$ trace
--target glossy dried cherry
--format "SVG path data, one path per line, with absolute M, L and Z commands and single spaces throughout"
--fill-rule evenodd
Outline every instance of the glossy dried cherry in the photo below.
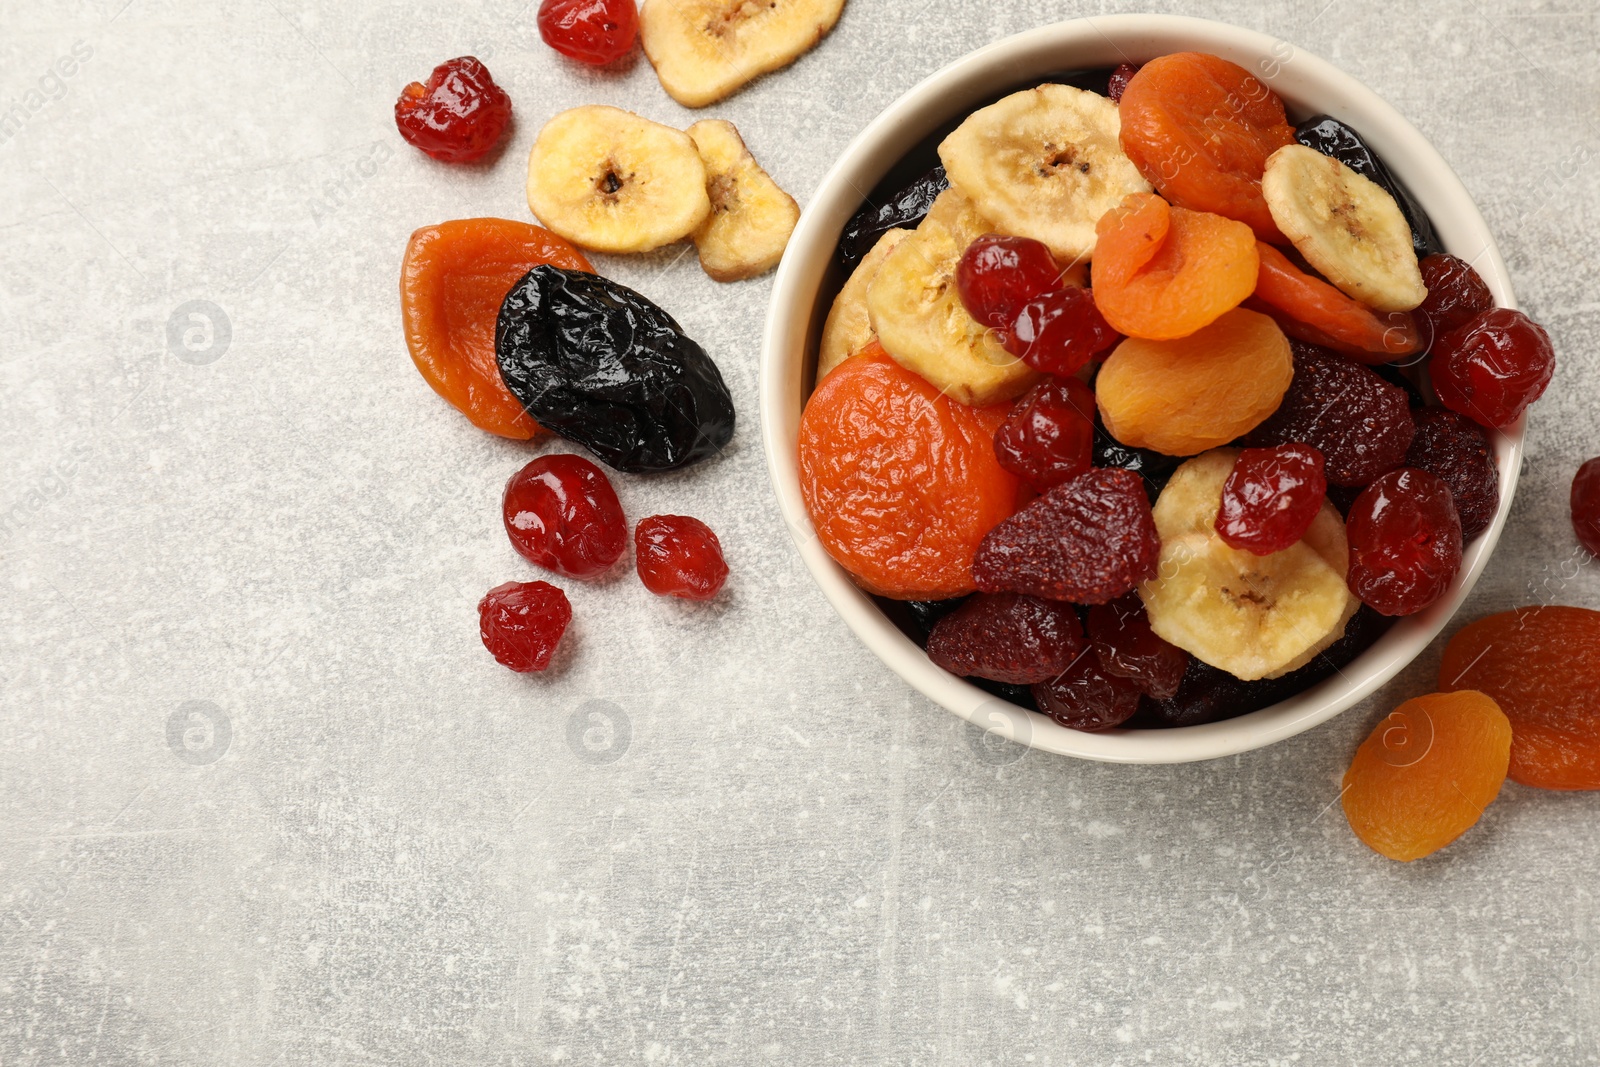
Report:
M 1299 541 L 1322 508 L 1327 488 L 1322 453 L 1310 445 L 1294 442 L 1270 448 L 1243 448 L 1224 484 L 1215 524 L 1219 537 L 1231 547 L 1264 556 L 1287 548 Z
M 542 0 L 537 15 L 538 31 L 546 44 L 567 57 L 592 65 L 605 65 L 623 57 L 631 51 L 638 35 L 639 18 L 635 0 Z
M 1083 650 L 1083 631 L 1075 610 L 1068 604 L 1013 593 L 979 594 L 968 599 L 956 610 L 933 625 L 926 651 L 933 662 L 951 673 L 1011 684 L 1029 684 L 1053 678 L 1067 668 Z
M 1492 448 L 1485 432 L 1476 422 L 1448 409 L 1435 407 L 1415 410 L 1413 415 L 1417 430 L 1405 462 L 1407 466 L 1427 471 L 1441 478 L 1450 488 L 1461 523 L 1463 541 L 1471 541 L 1490 525 L 1499 503 L 1499 475 Z
M 1461 525 L 1448 487 L 1438 476 L 1413 468 L 1402 468 L 1384 475 L 1368 485 L 1352 506 L 1346 525 L 1349 547 L 1348 585 L 1358 598 L 1386 616 L 1414 615 L 1438 599 L 1456 576 L 1462 560 Z
M 1547 332 L 1520 311 L 1495 307 L 1478 315 L 1435 341 L 1429 366 L 1432 383 L 1442 403 L 1490 428 L 1503 428 L 1515 421 L 1530 404 L 1540 398 L 1554 373 L 1554 352 Z
M 637 571 L 643 584 L 654 594 L 693 600 L 708 600 L 714 598 L 722 587 L 729 573 L 718 537 L 704 522 L 688 516 L 658 515 L 640 520 L 635 532 L 635 550 Z
M 1089 290 L 1074 286 L 1069 286 L 1039 296 L 1022 305 L 1001 340 L 1006 350 L 1037 370 L 1060 377 L 1069 377 L 1097 356 L 1115 346 L 1123 338 L 1104 318 Z
M 501 503 L 506 532 L 517 552 L 540 567 L 571 577 L 585 579 L 600 575 L 614 564 L 626 547 L 627 528 L 622 507 L 607 477 L 596 465 L 578 455 L 554 454 L 536 458 L 509 479 Z
M 1110 74 L 1107 87 L 1107 94 L 1113 102 L 1120 102 L 1123 92 L 1126 88 L 1129 81 L 1140 67 L 1126 62 L 1117 66 Z
M 497 85 L 486 67 L 473 56 L 454 58 L 434 68 L 427 83 L 413 82 L 404 87 L 395 105 L 395 120 L 402 138 L 434 159 L 449 162 L 469 162 L 484 156 L 498 142 L 510 119 L 512 108 L 509 96 Z
M 485 646 L 501 664 L 518 673 L 541 671 L 547 668 L 572 616 L 570 603 L 562 590 L 546 582 L 538 581 L 529 583 L 508 582 L 489 591 L 479 603 L 480 635 Z
M 1430 326 L 1429 338 L 1436 338 L 1465 324 L 1477 315 L 1495 306 L 1493 295 L 1479 274 L 1465 261 L 1453 255 L 1442 253 L 1424 257 L 1418 264 L 1428 295 L 1415 312 Z
M 1572 524 L 1579 543 L 1592 554 L 1600 556 L 1600 457 L 1583 462 L 1575 475 L 1570 490 L 1570 508 Z
M 995 449 L 999 464 L 1042 493 L 1090 469 L 1093 460 L 1095 403 L 1092 391 L 1076 378 L 1045 380 L 1019 400 L 995 437 Z
M 1064 727 L 1091 732 L 1119 727 L 1137 712 L 1142 692 L 1132 680 L 1107 673 L 1102 669 L 1096 656 L 1085 651 L 1071 666 L 1051 680 L 1032 686 L 1032 694 L 1039 710 Z
M 1088 612 L 1087 634 L 1101 669 L 1105 674 L 1130 680 L 1144 693 L 1157 700 L 1169 699 L 1176 693 L 1188 666 L 1189 654 L 1156 635 L 1150 626 L 1142 601 L 1133 593 L 1108 603 L 1094 606 Z
M 1034 298 L 1057 288 L 1060 284 L 1061 270 L 1047 247 L 1042 242 L 1028 238 L 988 234 L 979 237 L 967 248 L 958 265 L 956 278 L 959 297 L 968 314 L 981 325 L 999 330 L 1009 329 L 1019 309 Z

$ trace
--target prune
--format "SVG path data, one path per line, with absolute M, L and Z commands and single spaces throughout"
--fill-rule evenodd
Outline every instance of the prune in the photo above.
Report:
M 480 635 L 485 646 L 501 664 L 518 673 L 538 672 L 546 669 L 572 617 L 570 603 L 562 590 L 545 582 L 538 581 L 529 583 L 508 582 L 489 591 L 479 603 Z
M 1384 475 L 1368 485 L 1352 506 L 1347 524 L 1349 547 L 1348 583 L 1351 591 L 1365 603 L 1384 614 L 1394 616 L 1414 614 L 1440 598 L 1458 573 L 1462 558 L 1461 526 L 1448 485 L 1435 475 L 1413 468 L 1402 468 Z
M 563 55 L 591 65 L 604 65 L 621 58 L 631 51 L 638 35 L 639 17 L 634 0 L 542 0 L 537 15 L 538 30 L 545 43 Z
M 1142 694 L 1134 681 L 1105 672 L 1095 655 L 1085 652 L 1064 671 L 1051 680 L 1032 686 L 1032 694 L 1038 709 L 1064 727 L 1090 732 L 1113 728 L 1122 725 L 1138 711 Z
M 869 201 L 863 205 L 844 227 L 838 246 L 838 258 L 847 276 L 886 231 L 896 228 L 914 228 L 927 213 L 933 202 L 949 185 L 943 166 L 937 166 L 888 197 L 880 203 Z
M 1415 253 L 1419 259 L 1431 255 L 1442 247 L 1428 216 L 1403 185 L 1396 180 L 1385 165 L 1354 130 L 1330 116 L 1318 116 L 1300 124 L 1294 134 L 1299 143 L 1332 157 L 1381 186 L 1393 196 L 1411 228 Z
M 1049 679 L 1063 672 L 1083 650 L 1083 630 L 1076 613 L 1070 605 L 1015 593 L 973 595 L 957 610 L 941 619 L 933 628 L 926 651 L 935 664 L 954 674 L 1013 684 L 1031 684 Z
M 938 621 L 958 608 L 971 597 L 959 597 L 950 599 L 933 601 L 898 601 L 885 598 L 877 598 L 881 607 L 892 608 L 897 605 L 903 606 L 914 630 L 913 637 L 918 638 L 920 644 L 925 644 L 933 628 Z
M 653 594 L 700 601 L 713 599 L 723 586 L 729 572 L 716 534 L 700 520 L 688 516 L 658 515 L 641 520 L 636 527 L 635 536 L 636 569 L 643 584 Z
M 503 522 L 516 551 L 536 565 L 573 578 L 588 579 L 604 573 L 619 559 L 626 547 L 626 521 L 617 495 L 602 471 L 588 460 L 566 453 L 536 457 L 508 481 L 503 498 Z
M 1118 468 L 1130 470 L 1140 475 L 1144 481 L 1148 499 L 1153 502 L 1179 465 L 1183 462 L 1183 458 L 1170 456 L 1149 449 L 1137 448 L 1120 443 L 1097 421 L 1095 434 L 1093 466 L 1099 468 Z
M 1153 633 L 1141 599 L 1135 594 L 1129 594 L 1112 602 L 1089 608 L 1087 633 L 1102 671 L 1107 674 L 1129 679 L 1145 693 L 1157 699 L 1173 697 L 1187 669 L 1190 655 Z
M 1074 285 L 1040 295 L 1024 304 L 1001 336 L 1005 349 L 1036 370 L 1062 378 L 1072 376 L 1092 359 L 1116 344 L 1123 338 L 1104 318 L 1089 290 Z
M 1046 380 L 1019 400 L 995 437 L 995 451 L 1000 464 L 1039 491 L 1046 491 L 1088 470 L 1092 466 L 1093 452 L 1095 401 L 1090 389 L 1075 378 Z
M 585 447 L 613 468 L 630 473 L 681 468 L 719 451 L 732 437 L 735 416 L 731 397 L 715 364 L 664 310 L 631 289 L 595 275 L 540 264 L 529 272 L 505 296 L 496 327 L 495 348 L 502 379 L 531 417 L 550 430 Z
M 1316 448 L 1296 442 L 1267 449 L 1242 449 L 1223 487 L 1214 529 L 1228 546 L 1263 556 L 1283 550 L 1300 540 L 1322 508 L 1326 490 L 1323 456 Z
M 1467 262 L 1449 254 L 1434 254 L 1422 259 L 1418 265 L 1428 294 L 1416 312 L 1430 327 L 1429 341 L 1465 324 L 1480 313 L 1495 307 L 1494 298 L 1486 283 Z
M 1402 463 L 1415 433 L 1406 392 L 1382 380 L 1374 371 L 1328 350 L 1292 340 L 1294 376 L 1278 410 L 1242 440 L 1247 447 L 1265 447 L 1294 442 L 1312 445 L 1324 455 L 1327 482 L 1342 486 L 1364 485 Z
M 1516 420 L 1546 389 L 1554 373 L 1554 352 L 1547 332 L 1520 311 L 1496 308 L 1483 312 L 1435 341 L 1429 364 L 1430 378 L 1442 403 L 1490 428 L 1504 428 Z
M 1461 523 L 1463 541 L 1470 541 L 1489 527 L 1499 503 L 1497 465 L 1487 435 L 1475 422 L 1449 409 L 1434 407 L 1413 411 L 1417 431 L 1404 464 L 1432 473 L 1442 479 L 1450 489 Z
M 509 96 L 497 85 L 486 67 L 473 56 L 452 59 L 434 68 L 427 83 L 412 82 L 405 86 L 395 104 L 395 120 L 402 138 L 434 159 L 446 162 L 470 162 L 487 154 L 497 143 L 510 120 L 512 108 Z
M 1583 463 L 1575 475 L 1570 489 L 1570 508 L 1572 524 L 1579 543 L 1592 554 L 1600 556 L 1600 458 L 1594 458 Z
M 956 271 L 957 289 L 963 306 L 971 317 L 981 325 L 999 330 L 1009 329 L 1019 310 L 1032 299 L 1059 287 L 1061 271 L 1048 247 L 1039 241 L 1028 238 L 987 234 L 976 239 L 963 253 Z
M 991 530 L 982 541 L 973 560 L 972 573 L 976 587 L 985 592 L 1014 592 L 1083 604 L 1104 603 L 1129 591 L 1139 582 L 1155 577 L 1159 541 L 1141 480 L 1129 470 L 1091 470 L 1059 486 Z

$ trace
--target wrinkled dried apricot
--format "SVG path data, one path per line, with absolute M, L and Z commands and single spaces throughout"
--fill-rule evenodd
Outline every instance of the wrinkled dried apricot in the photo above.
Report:
M 868 591 L 893 599 L 936 600 L 973 592 L 972 559 L 986 532 L 1015 511 L 1021 490 L 1019 479 L 999 466 L 993 436 L 1010 411 L 1010 403 L 975 409 L 949 399 L 916 373 L 901 368 L 875 342 L 826 376 L 813 393 L 802 415 L 799 438 L 799 464 L 803 496 L 819 539 L 830 555 Z
M 1414 316 L 1406 312 L 1376 313 L 1330 284 L 1299 269 L 1285 254 L 1263 241 L 1258 244 L 1259 268 L 1254 297 L 1268 307 L 1286 333 L 1308 343 L 1324 345 L 1367 364 L 1385 363 L 1422 350 L 1427 342 Z
M 1213 55 L 1189 52 L 1166 55 L 1146 63 L 1129 79 L 1119 104 L 1122 147 L 1143 176 L 1171 203 L 1245 222 L 1262 240 L 1283 241 L 1259 188 L 1267 157 L 1279 148 L 1296 142 L 1281 99 L 1246 69 Z
M 1218 215 L 1172 207 L 1155 194 L 1131 194 L 1116 208 L 1103 215 L 1097 225 L 1093 296 L 1098 309 L 1112 327 L 1126 335 L 1158 340 L 1178 338 L 1194 333 L 1243 301 L 1255 289 L 1258 265 L 1255 238 L 1249 227 Z
M 1505 778 L 1512 742 L 1512 725 L 1493 699 L 1479 691 L 1428 694 L 1407 701 L 1382 720 L 1358 749 L 1345 774 L 1341 799 L 1350 827 L 1365 844 L 1392 860 L 1409 861 L 1426 856 L 1451 843 L 1474 825 L 1499 792 Z
M 1121 443 L 1177 456 L 1193 455 L 1228 442 L 1253 429 L 1274 412 L 1291 384 L 1293 364 L 1287 339 L 1269 316 L 1236 308 L 1189 337 L 1167 341 L 1130 338 L 1120 344 L 1102 366 L 1095 384 L 1097 403 L 1107 430 Z
M 479 427 L 500 436 L 521 440 L 532 438 L 540 430 L 502 380 L 495 353 L 495 326 L 504 298 L 515 283 L 533 267 L 542 264 L 592 272 L 591 264 L 573 245 L 549 231 L 529 223 L 493 218 L 452 220 L 415 231 L 408 242 L 401 273 L 401 306 L 407 345 L 416 366 L 431 387 Z
M 1447 644 L 1440 667 L 1440 689 L 1477 689 L 1493 697 L 1511 721 L 1512 735 L 1509 777 L 1521 784 L 1555 790 L 1600 790 L 1600 709 L 1594 697 L 1600 690 L 1600 612 L 1576 607 L 1545 606 L 1522 608 L 1481 618 L 1459 631 Z

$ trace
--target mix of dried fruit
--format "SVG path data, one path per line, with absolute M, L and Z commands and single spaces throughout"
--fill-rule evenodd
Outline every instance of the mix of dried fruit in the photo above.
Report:
M 1495 440 L 1544 390 L 1554 366 L 1548 337 L 1523 314 L 1499 308 L 1470 264 L 1442 252 L 1430 221 L 1355 130 L 1324 115 L 1294 127 L 1279 96 L 1246 70 L 1217 56 L 1181 52 L 1097 76 L 1073 76 L 1014 93 L 972 113 L 937 145 L 938 165 L 903 186 L 878 190 L 845 228 L 836 253 L 844 280 L 822 330 L 815 388 L 800 422 L 801 486 L 822 546 L 865 590 L 883 599 L 938 664 L 1078 729 L 1194 725 L 1256 710 L 1323 680 L 1370 646 L 1394 618 L 1428 609 L 1458 580 L 1464 544 L 1487 529 L 1500 504 Z M 1360 771 L 1346 803 L 1394 853 L 1434 847 L 1471 824 L 1443 814 L 1409 838 L 1384 824 L 1392 784 Z M 1574 486 L 1574 525 L 1600 533 L 1600 464 Z

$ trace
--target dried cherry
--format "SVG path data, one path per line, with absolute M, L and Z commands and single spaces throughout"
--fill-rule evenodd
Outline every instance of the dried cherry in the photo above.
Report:
M 527 273 L 507 294 L 496 325 L 496 355 L 503 381 L 532 417 L 556 433 L 582 445 L 618 471 L 639 472 L 680 468 L 720 451 L 731 439 L 734 425 L 733 401 L 715 364 L 664 310 L 630 288 L 601 277 L 542 264 Z
M 1063 672 L 1083 650 L 1083 629 L 1072 605 L 1013 593 L 979 594 L 968 599 L 957 609 L 934 624 L 926 649 L 932 661 L 950 673 L 1021 685 L 1044 681 Z
M 1224 484 L 1214 528 L 1229 547 L 1265 556 L 1285 549 L 1299 541 L 1322 508 L 1327 488 L 1322 454 L 1312 446 L 1294 442 L 1270 448 L 1243 448 Z
M 692 600 L 711 600 L 721 590 L 729 572 L 717 535 L 702 521 L 688 516 L 658 515 L 641 520 L 635 530 L 635 557 L 637 573 L 647 589 L 658 596 L 670 596 Z
M 502 507 L 504 526 L 516 551 L 537 565 L 564 575 L 585 580 L 607 571 L 625 551 L 627 531 L 623 511 L 614 490 L 604 473 L 590 461 L 570 453 L 537 457 L 510 478 L 504 492 Z
M 1048 490 L 1090 469 L 1093 457 L 1095 401 L 1092 391 L 1075 377 L 1044 381 L 1019 400 L 995 436 L 995 450 L 1000 465 L 1040 491 Z
M 1427 471 L 1441 478 L 1450 489 L 1460 519 L 1463 541 L 1469 543 L 1489 526 L 1499 505 L 1499 474 L 1491 445 L 1484 430 L 1474 421 L 1446 408 L 1432 407 L 1413 411 L 1416 432 L 1404 465 Z
M 548 667 L 556 649 L 571 620 L 572 614 L 569 601 L 562 590 L 546 582 L 538 581 L 529 583 L 508 582 L 489 591 L 479 603 L 480 635 L 485 646 L 500 664 L 520 673 L 542 671 Z
M 1516 420 L 1527 407 L 1542 395 L 1554 373 L 1554 352 L 1547 332 L 1521 312 L 1502 307 L 1482 312 L 1435 341 L 1429 365 L 1431 381 L 1442 403 L 1490 428 L 1504 428 Z
M 1429 339 L 1438 337 L 1465 324 L 1479 314 L 1496 306 L 1492 293 L 1479 274 L 1465 261 L 1453 255 L 1442 253 L 1428 256 L 1420 260 L 1419 267 L 1428 295 L 1415 312 L 1430 326 Z
M 404 87 L 394 107 L 395 120 L 402 138 L 434 159 L 447 162 L 470 162 L 487 154 L 496 145 L 510 120 L 512 108 L 509 96 L 497 85 L 486 67 L 473 56 L 452 59 L 434 68 L 426 84 L 414 81 Z
M 1134 716 L 1140 705 L 1141 691 L 1133 681 L 1104 671 L 1095 655 L 1085 652 L 1056 677 L 1031 687 L 1037 709 L 1064 727 L 1089 732 L 1110 729 L 1121 725 Z
M 1125 62 L 1117 66 L 1111 73 L 1108 80 L 1106 95 L 1114 102 L 1119 102 L 1129 81 L 1138 70 L 1138 66 Z
M 537 15 L 538 30 L 545 43 L 565 56 L 592 65 L 604 65 L 620 59 L 631 51 L 638 35 L 639 15 L 634 0 L 542 0 Z
M 1108 603 L 1091 607 L 1088 613 L 1087 634 L 1102 671 L 1106 674 L 1131 680 L 1144 693 L 1158 700 L 1170 699 L 1176 692 L 1186 672 L 1190 657 L 1186 652 L 1162 639 L 1151 629 L 1143 603 L 1136 594 L 1129 594 Z
M 1592 554 L 1600 557 L 1600 457 L 1583 462 L 1575 475 L 1570 489 L 1570 510 L 1573 527 L 1579 543 Z
M 1070 377 L 1098 355 L 1114 346 L 1123 338 L 1104 318 L 1089 290 L 1075 286 L 1067 286 L 1036 297 L 1022 306 L 1001 336 L 1004 348 L 1036 370 L 1059 377 Z
M 1009 329 L 1019 310 L 1030 301 L 1057 288 L 1060 284 L 1061 270 L 1047 246 L 1030 238 L 988 234 L 979 237 L 965 250 L 958 264 L 956 275 L 957 288 L 962 304 L 970 316 L 981 325 L 998 330 Z
M 1348 585 L 1357 598 L 1387 616 L 1411 615 L 1429 606 L 1444 593 L 1460 569 L 1462 554 L 1461 526 L 1449 488 L 1438 476 L 1413 468 L 1401 468 L 1372 481 L 1352 505 L 1346 526 L 1349 545 Z

